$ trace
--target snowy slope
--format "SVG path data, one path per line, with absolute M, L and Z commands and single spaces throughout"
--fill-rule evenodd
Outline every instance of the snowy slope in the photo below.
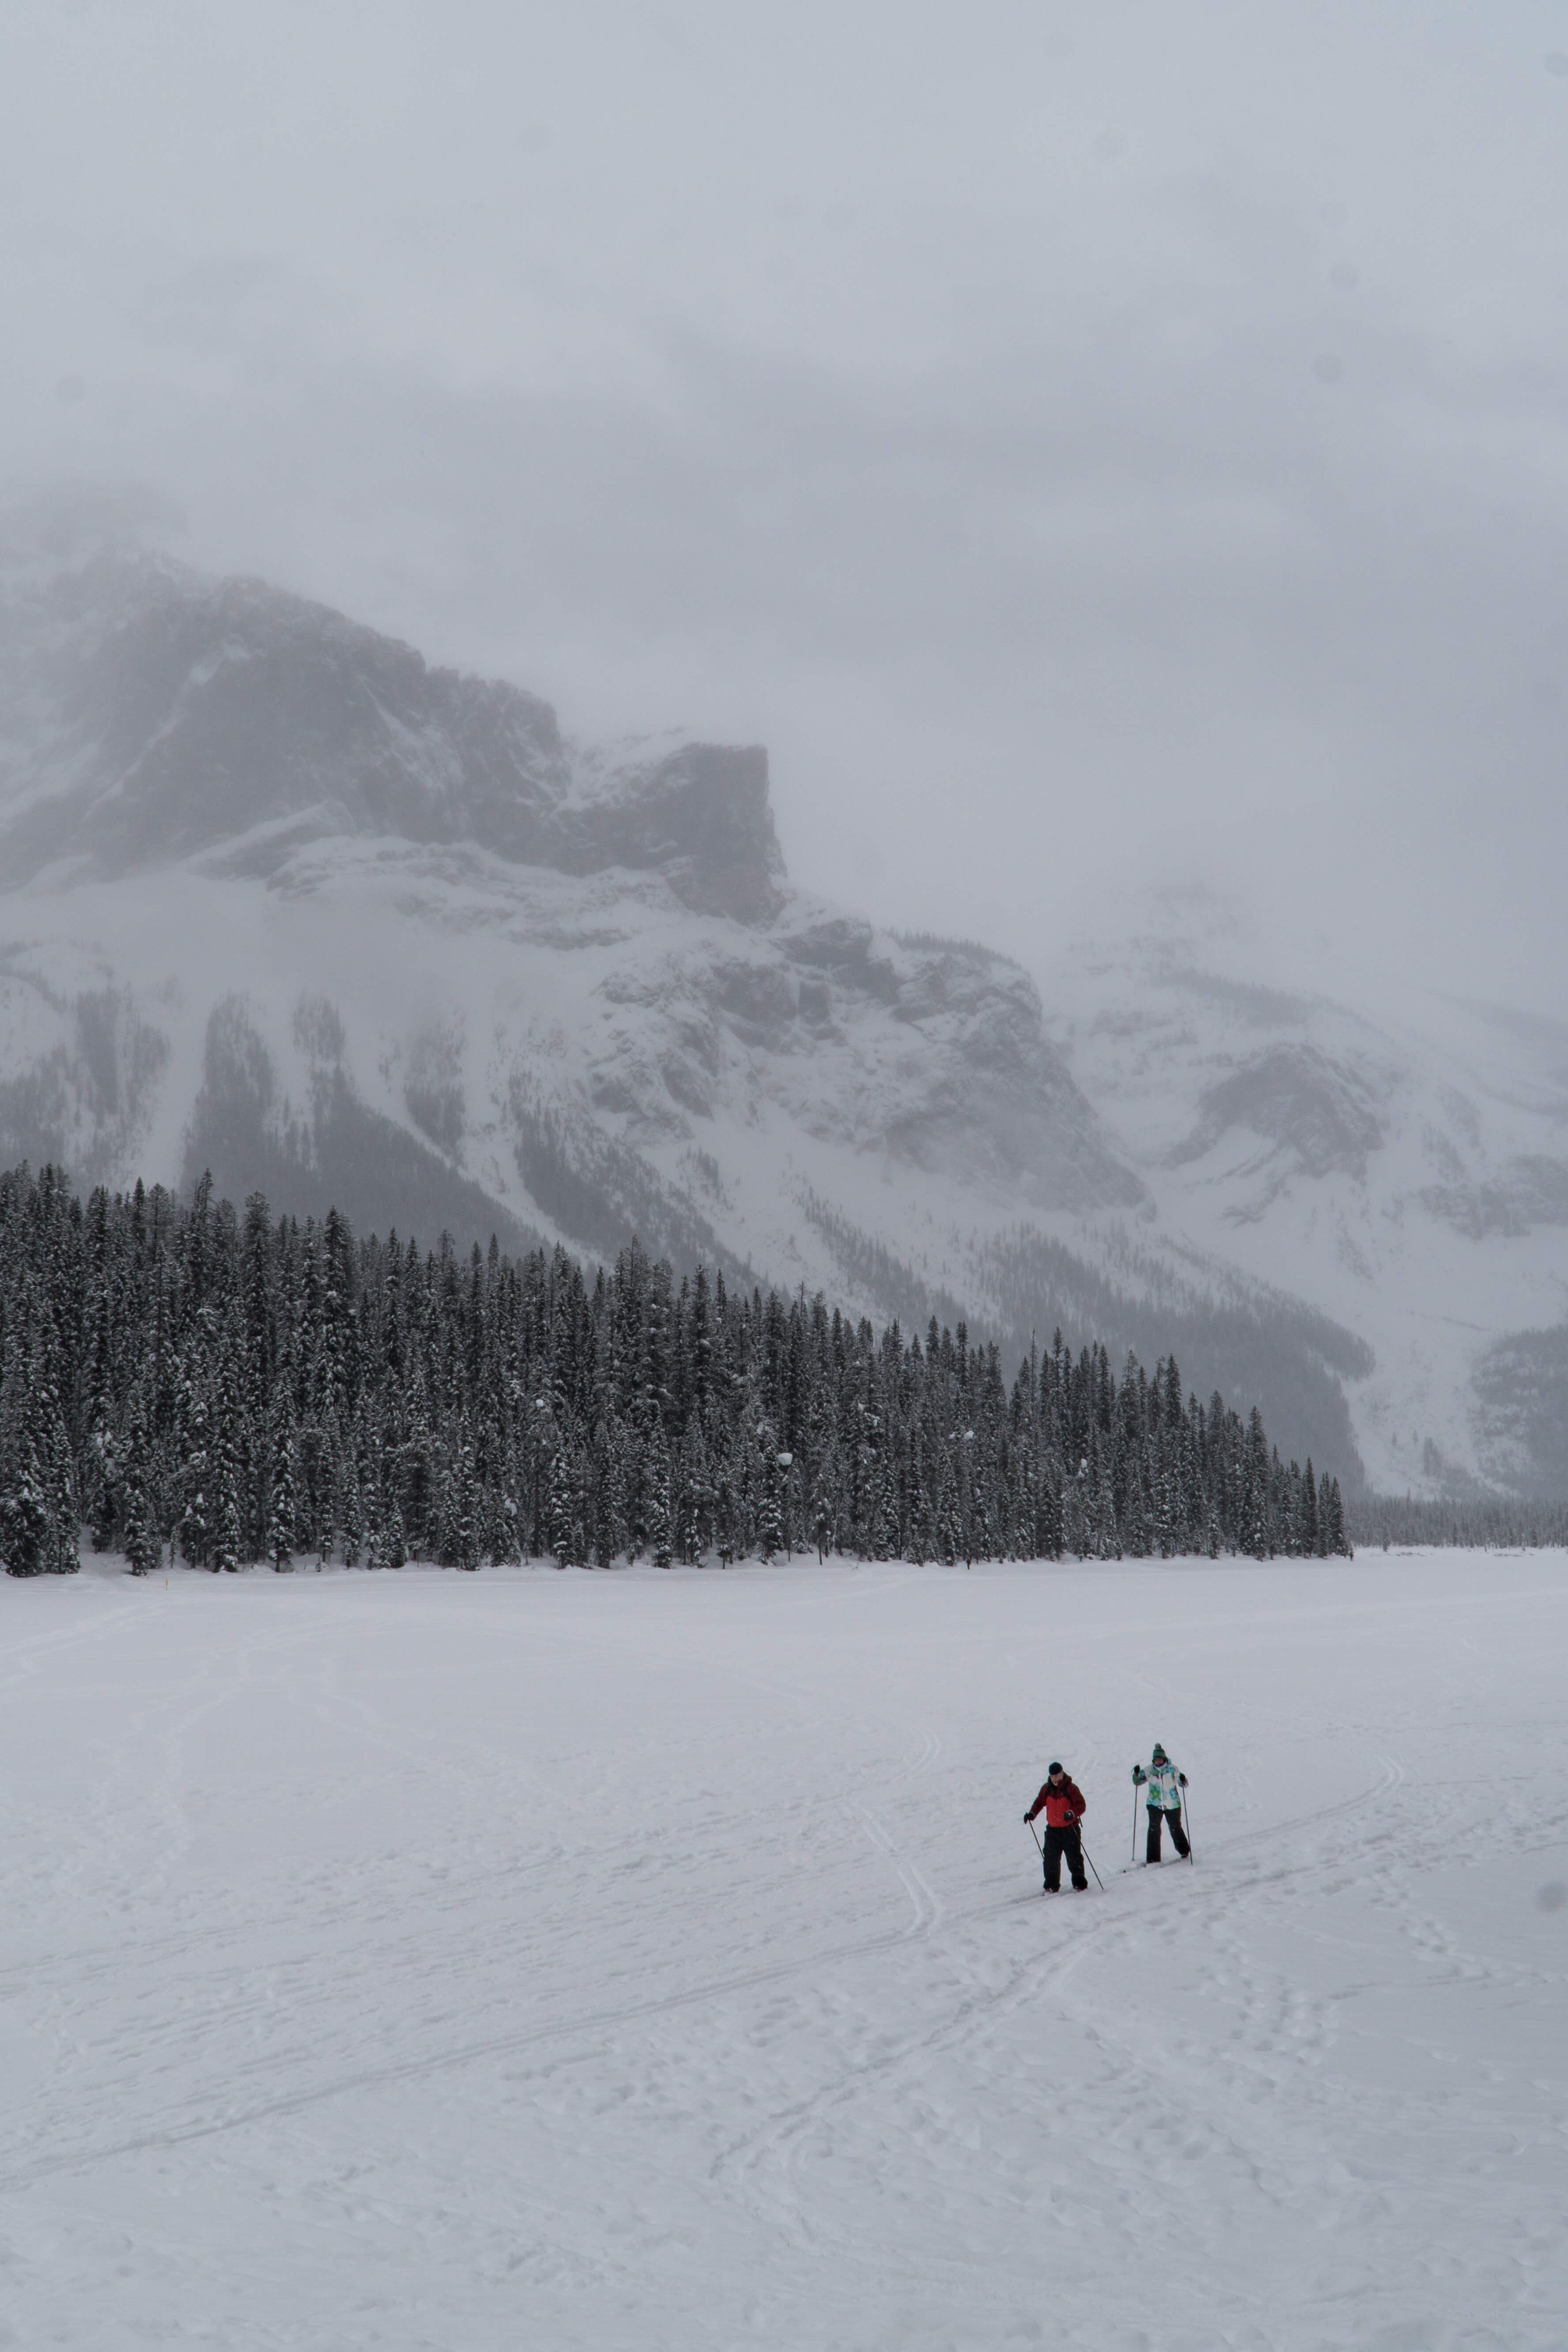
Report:
M 1478 1474 L 1500 1483 L 1568 1489 L 1568 1026 L 1447 1000 L 1384 1004 L 1374 1022 L 1324 996 L 1296 995 L 1247 982 L 1221 945 L 1170 928 L 1066 964 L 1049 978 L 1049 1032 L 1157 1202 L 1162 1222 L 1226 1265 L 1308 1299 L 1368 1342 L 1374 1362 L 1346 1370 L 1359 1446 L 1374 1488 L 1438 1492 Z
M 1568 1635 L 1568 1560 L 1381 1555 L 1305 1572 L 1225 1566 L 621 1573 L 126 1579 L 91 1559 L 79 1579 L 0 1583 L 0 1770 L 16 1796 L 0 1856 L 0 2341 L 91 2352 L 187 2343 L 238 2351 L 511 2352 L 523 2344 L 621 2352 L 1061 2347 L 1064 2352 L 1556 2352 L 1568 2338 L 1564 2248 L 1568 1840 L 1559 1664 Z M 1109 1891 L 1045 1901 L 1023 1811 L 1058 1753 L 1088 1794 L 1089 1847 Z M 1128 1876 L 1131 1762 L 1161 1738 L 1190 1775 L 1196 1864 Z
M 1174 1348 L 1189 1383 L 1262 1408 L 1282 1450 L 1378 1483 L 1563 1485 L 1556 1340 L 1510 1340 L 1521 1328 L 1562 1324 L 1568 1276 L 1568 1040 L 1450 1022 L 1441 1045 L 1206 972 L 1181 941 L 1077 957 L 1040 988 L 1016 963 L 963 942 L 900 939 L 790 887 L 777 849 L 762 751 L 676 743 L 585 750 L 532 695 L 428 667 L 415 651 L 259 583 L 207 581 L 158 556 L 10 549 L 0 581 L 0 1160 L 61 1159 L 81 1181 L 188 1182 L 209 1166 L 221 1191 L 319 1213 L 333 1200 L 360 1225 L 614 1252 L 634 1234 L 679 1260 L 814 1287 L 875 1317 L 968 1316 L 1016 1350 L 1056 1328 L 1152 1359 Z

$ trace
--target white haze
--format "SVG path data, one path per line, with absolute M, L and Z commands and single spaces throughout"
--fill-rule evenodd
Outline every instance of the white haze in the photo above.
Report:
M 175 543 L 196 563 L 266 572 L 456 661 L 533 686 L 582 733 L 683 726 L 772 746 L 780 833 L 796 877 L 898 920 L 985 936 L 1034 960 L 1151 885 L 1244 894 L 1258 963 L 1324 984 L 1419 982 L 1554 1009 L 1562 1003 L 1568 345 L 1568 5 L 1130 5 L 1096 12 L 1042 0 L 771 6 L 311 0 L 217 11 L 191 0 L 10 0 L 0 76 L 0 467 L 22 493 L 65 480 L 142 485 L 184 518 Z

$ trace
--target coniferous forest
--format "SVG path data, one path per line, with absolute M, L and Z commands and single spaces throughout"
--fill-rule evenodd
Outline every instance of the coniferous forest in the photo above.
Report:
M 682 1276 L 633 1247 L 593 1272 L 561 1249 L 521 1258 L 354 1236 L 342 1218 L 275 1219 L 259 1195 L 238 1212 L 203 1181 L 187 1206 L 162 1188 L 79 1198 L 53 1169 L 0 1175 L 0 1555 L 14 1576 L 71 1570 L 83 1528 L 142 1574 L 172 1560 L 215 1571 L 327 1561 L 388 1569 L 418 1558 L 461 1569 L 540 1559 L 578 1567 L 779 1558 L 804 1551 L 921 1560 L 1237 1552 L 1318 1556 L 1349 1549 L 1338 1480 L 1279 1460 L 1259 1418 L 1184 1395 L 1175 1360 L 1114 1370 L 1103 1348 L 1036 1349 L 1008 1381 L 995 1347 L 971 1345 L 965 1328 L 880 1332 L 815 1298 Z

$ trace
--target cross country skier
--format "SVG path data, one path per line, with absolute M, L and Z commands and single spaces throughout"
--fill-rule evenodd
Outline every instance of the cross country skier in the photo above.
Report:
M 1065 1853 L 1074 1889 L 1087 1891 L 1079 1823 L 1087 1808 L 1084 1797 L 1059 1761 L 1053 1761 L 1034 1804 L 1023 1818 L 1031 1825 L 1043 1807 L 1047 1819 L 1043 1846 L 1044 1890 L 1059 1893 L 1061 1860 Z
M 1162 1861 L 1162 1832 L 1163 1822 L 1168 1821 L 1178 1854 L 1187 1858 L 1191 1852 L 1182 1822 L 1180 1790 L 1187 1785 L 1186 1776 L 1177 1770 L 1160 1744 L 1154 1744 L 1148 1771 L 1136 1762 L 1132 1768 L 1133 1784 L 1147 1787 L 1146 1803 L 1148 1814 L 1146 1862 L 1154 1865 Z

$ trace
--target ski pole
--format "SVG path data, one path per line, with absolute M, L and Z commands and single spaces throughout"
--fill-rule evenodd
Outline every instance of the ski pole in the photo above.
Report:
M 1083 1846 L 1080 1839 L 1080 1851 L 1090 1870 L 1094 1873 L 1097 1884 L 1102 1893 L 1105 1891 L 1099 1872 L 1088 1852 L 1087 1847 Z
M 1187 1791 L 1184 1782 L 1180 1787 L 1180 1799 L 1182 1807 L 1184 1824 L 1188 1839 L 1188 1850 L 1187 1858 L 1190 1864 L 1194 1859 L 1193 1855 L 1190 1827 L 1190 1817 L 1187 1811 Z
M 1136 1864 L 1137 1857 L 1137 1843 L 1139 1800 L 1138 1783 L 1134 1780 L 1134 1811 L 1132 1828 L 1132 1839 L 1131 1866 Z

